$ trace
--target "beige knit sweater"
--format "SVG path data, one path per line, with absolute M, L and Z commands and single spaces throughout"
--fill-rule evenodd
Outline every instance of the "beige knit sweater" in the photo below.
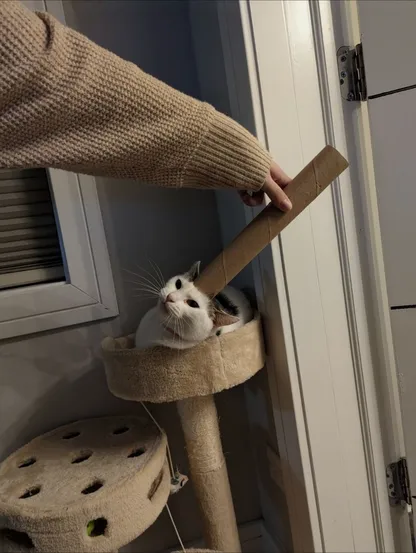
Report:
M 136 179 L 167 187 L 226 187 L 253 190 L 261 188 L 270 165 L 270 158 L 254 137 L 239 125 L 210 106 L 180 93 L 145 73 L 131 63 L 124 61 L 43 13 L 34 14 L 13 0 L 0 0 L 0 168 L 52 167 L 89 174 Z

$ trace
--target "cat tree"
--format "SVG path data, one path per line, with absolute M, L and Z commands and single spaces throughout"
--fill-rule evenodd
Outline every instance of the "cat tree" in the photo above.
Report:
M 155 519 L 169 497 L 169 472 L 166 465 L 166 437 L 152 425 L 147 426 L 132 417 L 100 419 L 79 422 L 36 439 L 7 459 L 0 468 L 0 550 L 8 553 L 25 551 L 42 552 L 89 552 L 106 553 L 116 550 L 142 533 Z M 108 386 L 114 395 L 125 399 L 155 403 L 176 401 L 187 448 L 192 482 L 201 510 L 206 546 L 217 551 L 239 552 L 240 545 L 226 466 L 222 449 L 216 409 L 213 394 L 245 382 L 264 366 L 265 358 L 260 320 L 258 316 L 242 328 L 232 333 L 215 336 L 193 348 L 179 351 L 161 347 L 137 350 L 132 336 L 104 340 L 103 349 Z M 337 177 L 348 165 L 344 158 L 328 145 L 288 186 L 286 191 L 293 204 L 292 212 L 282 213 L 271 205 L 267 206 L 203 272 L 195 284 L 207 294 L 214 296 L 233 278 Z M 77 484 L 75 471 L 82 466 L 81 481 Z

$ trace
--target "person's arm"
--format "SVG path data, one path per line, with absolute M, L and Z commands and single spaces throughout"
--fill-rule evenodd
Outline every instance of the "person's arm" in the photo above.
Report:
M 211 188 L 224 187 L 255 191 L 261 188 L 270 174 L 271 158 L 254 137 L 242 127 L 207 104 L 188 97 L 145 73 L 134 65 L 121 59 L 43 13 L 34 14 L 13 0 L 0 0 L 0 168 L 52 167 L 89 174 L 138 179 L 161 186 Z

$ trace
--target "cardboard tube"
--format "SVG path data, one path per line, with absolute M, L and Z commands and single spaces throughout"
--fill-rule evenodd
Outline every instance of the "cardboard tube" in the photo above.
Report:
M 223 251 L 223 252 L 206 267 L 198 278 L 195 283 L 200 290 L 211 296 L 215 296 L 248 264 L 298 215 L 328 186 L 348 167 L 348 163 L 338 151 L 330 146 L 326 146 L 293 180 L 285 190 L 293 205 L 291 212 L 284 213 L 277 209 L 273 204 L 269 204 Z
M 210 395 L 197 397 L 178 401 L 177 406 L 185 438 L 190 468 L 191 479 L 201 512 L 206 546 L 212 550 L 236 553 L 241 551 L 236 520 L 226 465 L 222 449 L 217 414 L 214 397 Z

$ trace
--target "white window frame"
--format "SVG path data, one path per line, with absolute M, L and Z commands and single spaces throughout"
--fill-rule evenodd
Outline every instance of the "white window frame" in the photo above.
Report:
M 48 170 L 56 217 L 60 235 L 66 275 L 66 281 L 48 283 L 7 289 L 0 292 L 0 340 L 118 316 L 118 308 L 97 191 L 96 181 L 93 177 L 57 170 Z

